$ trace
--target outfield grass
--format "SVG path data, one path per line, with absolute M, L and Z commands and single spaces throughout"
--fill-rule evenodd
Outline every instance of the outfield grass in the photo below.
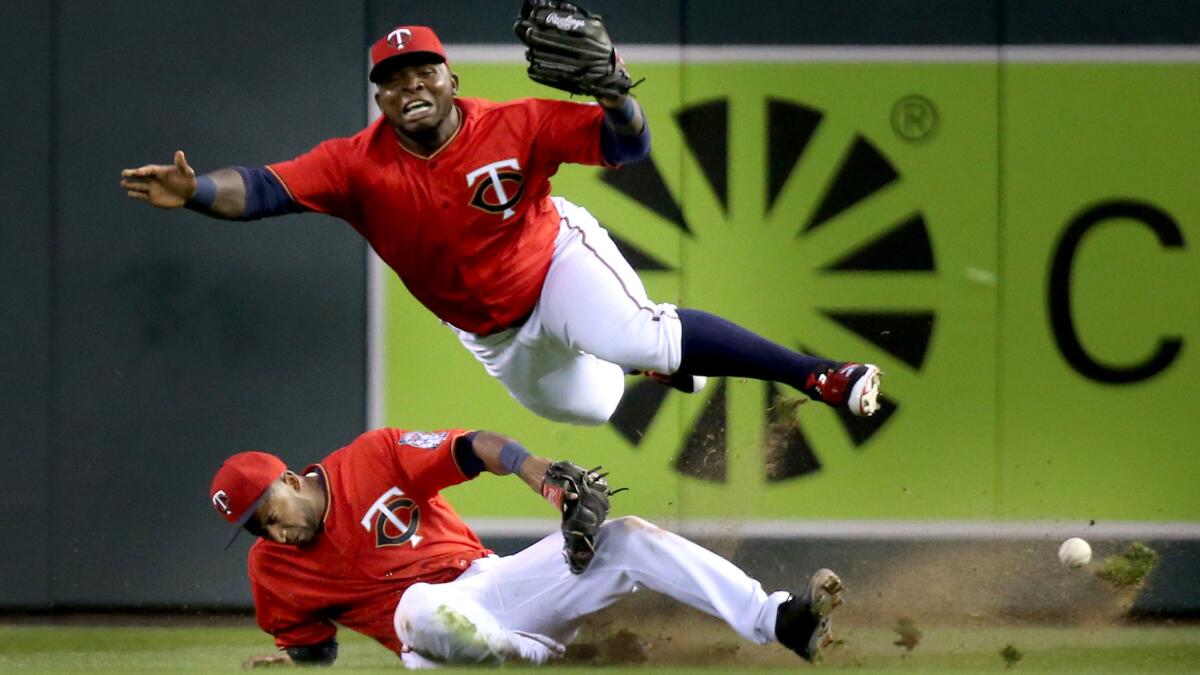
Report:
M 831 650 L 821 669 L 861 673 L 891 672 L 982 673 L 1018 672 L 1107 673 L 1200 673 L 1200 626 L 1143 626 L 1088 628 L 1022 627 L 923 627 L 924 637 L 911 654 L 892 644 L 897 635 L 885 628 L 851 627 L 840 632 L 843 643 Z M 45 672 L 99 671 L 120 672 L 237 672 L 244 656 L 272 651 L 270 640 L 251 626 L 184 626 L 40 625 L 0 624 L 0 671 Z M 539 669 L 539 673 L 651 669 L 660 673 L 723 672 L 734 670 L 778 670 L 808 667 L 776 646 L 762 647 L 741 643 L 727 635 L 713 641 L 700 631 L 694 645 L 671 639 L 671 649 L 651 647 L 652 664 L 641 666 L 570 666 Z M 368 639 L 343 630 L 341 652 L 335 669 L 362 672 L 394 672 L 401 667 L 397 658 Z M 1024 654 L 1008 671 L 999 652 L 1008 643 Z

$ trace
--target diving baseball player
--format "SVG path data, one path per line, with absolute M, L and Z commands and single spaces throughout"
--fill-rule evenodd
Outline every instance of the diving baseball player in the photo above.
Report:
M 279 458 L 263 452 L 240 452 L 224 461 L 210 484 L 211 505 L 231 524 L 233 537 L 244 527 L 261 538 L 250 548 L 248 567 L 258 625 L 274 637 L 279 653 L 249 658 L 247 666 L 281 663 L 330 664 L 337 657 L 336 623 L 371 637 L 399 655 L 407 667 L 516 661 L 540 663 L 562 655 L 574 632 L 574 620 L 601 609 L 642 586 L 722 619 L 743 638 L 762 645 L 776 640 L 810 661 L 830 639 L 830 614 L 842 601 L 841 581 L 831 570 L 817 570 L 798 597 L 782 591 L 769 593 L 726 559 L 637 517 L 623 517 L 605 523 L 611 492 L 602 474 L 531 454 L 511 438 L 487 431 L 446 430 L 425 432 L 385 428 L 370 431 L 299 473 L 288 470 Z M 517 475 L 562 513 L 561 530 L 510 556 L 498 557 L 486 549 L 438 491 L 474 478 L 483 471 Z
M 451 71 L 441 42 L 429 27 L 399 26 L 372 45 L 370 76 L 382 117 L 353 137 L 328 140 L 295 159 L 265 166 L 224 168 L 198 177 L 178 150 L 171 165 L 149 165 L 123 171 L 121 184 L 130 198 L 168 209 L 185 207 L 219 218 L 249 220 L 300 211 L 322 212 L 349 221 L 422 304 L 434 313 L 523 406 L 548 419 L 578 424 L 599 424 L 609 420 L 624 392 L 624 375 L 638 371 L 688 393 L 702 388 L 706 376 L 744 377 L 785 383 L 815 399 L 858 415 L 871 415 L 878 408 L 880 369 L 874 365 L 831 361 L 797 353 L 712 314 L 651 301 L 639 279 L 606 232 L 585 209 L 551 194 L 550 178 L 564 162 L 614 167 L 648 157 L 651 136 L 640 106 L 628 93 L 632 83 L 599 18 L 565 2 L 526 1 L 516 29 L 529 48 L 530 77 L 551 86 L 595 96 L 600 105 L 560 100 L 525 99 L 502 103 L 458 96 L 459 78 Z

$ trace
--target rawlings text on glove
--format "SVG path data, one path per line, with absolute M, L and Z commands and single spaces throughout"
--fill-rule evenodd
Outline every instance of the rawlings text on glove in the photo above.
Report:
M 518 37 L 527 47 L 528 75 L 534 81 L 575 94 L 594 96 L 624 96 L 633 85 L 624 64 L 616 53 L 601 17 L 575 4 L 556 0 L 526 0 L 514 28 Z

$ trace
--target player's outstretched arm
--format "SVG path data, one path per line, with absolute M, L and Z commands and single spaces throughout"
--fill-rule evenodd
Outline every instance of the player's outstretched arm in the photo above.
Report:
M 604 111 L 604 120 L 601 130 L 601 151 L 606 161 L 612 165 L 630 164 L 643 160 L 649 155 L 651 147 L 651 136 L 640 105 L 630 96 L 622 95 L 611 97 L 596 97 Z
M 567 92 L 595 97 L 605 111 L 605 121 L 602 127 L 601 149 L 607 164 L 618 165 L 640 161 L 649 155 L 650 136 L 640 105 L 627 94 L 635 86 L 623 61 L 617 52 L 601 16 L 588 11 L 574 1 L 558 0 L 525 0 L 513 28 L 517 36 L 526 46 L 527 72 L 532 80 Z
M 471 441 L 476 455 L 488 471 L 500 475 L 516 473 L 533 489 L 555 507 L 562 517 L 563 553 L 570 570 L 575 574 L 583 574 L 596 554 L 597 535 L 610 510 L 609 497 L 612 493 L 599 468 L 589 471 L 567 461 L 552 462 L 545 458 L 532 455 L 512 438 L 490 432 L 478 432 Z
M 475 436 L 472 442 L 475 454 L 483 464 L 485 469 L 491 473 L 498 475 L 516 474 L 532 489 L 540 495 L 546 472 L 552 462 L 547 458 L 530 454 L 518 443 L 510 437 L 489 431 L 480 431 Z
M 146 165 L 136 168 L 122 170 L 120 186 L 127 191 L 127 197 L 164 209 L 173 209 L 186 206 L 215 217 L 233 219 L 241 217 L 244 213 L 246 201 L 246 189 L 242 178 L 236 170 L 230 168 L 222 169 L 198 177 L 187 161 L 183 150 L 177 150 L 172 165 Z

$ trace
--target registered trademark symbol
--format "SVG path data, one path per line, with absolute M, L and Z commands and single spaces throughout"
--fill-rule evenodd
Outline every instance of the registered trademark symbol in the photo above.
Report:
M 923 142 L 929 140 L 936 132 L 940 122 L 938 111 L 932 101 L 920 95 L 912 94 L 901 98 L 893 105 L 890 116 L 891 127 L 897 135 L 910 142 Z

